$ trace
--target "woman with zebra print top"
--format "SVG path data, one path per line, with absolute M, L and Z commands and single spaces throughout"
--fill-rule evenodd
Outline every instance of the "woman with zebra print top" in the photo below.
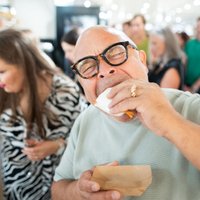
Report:
M 2 161 L 2 171 L 4 190 L 4 198 L 7 200 L 51 200 L 50 189 L 55 169 L 59 162 L 65 146 L 69 133 L 74 121 L 81 111 L 85 103 L 81 96 L 77 85 L 70 79 L 63 75 L 57 70 L 51 68 L 46 60 L 41 55 L 37 48 L 27 41 L 20 31 L 9 29 L 0 32 L 0 125 L 0 134 L 3 138 L 1 155 Z M 25 138 L 27 139 L 29 146 L 25 146 Z M 37 140 L 31 140 L 32 134 Z

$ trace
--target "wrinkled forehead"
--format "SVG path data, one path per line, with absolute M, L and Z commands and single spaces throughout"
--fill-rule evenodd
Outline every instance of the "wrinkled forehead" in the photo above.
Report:
M 77 42 L 75 49 L 75 62 L 84 57 L 93 55 L 97 55 L 101 53 L 105 49 L 109 46 L 115 43 L 122 41 L 129 41 L 130 39 L 120 31 L 116 30 L 112 28 L 98 26 L 87 29 L 85 32 L 84 31 Z

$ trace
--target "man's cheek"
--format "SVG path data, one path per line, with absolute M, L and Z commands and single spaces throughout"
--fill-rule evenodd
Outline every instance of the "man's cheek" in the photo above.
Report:
M 93 92 L 85 92 L 86 99 L 92 104 L 94 104 L 96 102 L 96 98 Z

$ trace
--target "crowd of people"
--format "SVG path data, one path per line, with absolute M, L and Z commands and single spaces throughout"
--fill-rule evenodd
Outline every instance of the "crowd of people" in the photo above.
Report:
M 164 29 L 157 30 L 151 33 L 149 40 L 150 44 L 150 54 L 151 56 L 149 68 L 149 80 L 150 82 L 154 82 L 158 84 L 162 87 L 168 88 L 172 88 L 183 89 L 184 81 L 183 67 L 181 59 L 181 51 L 174 33 L 168 28 L 162 28 Z
M 129 21 L 124 22 L 122 25 L 122 29 L 127 36 L 136 44 L 139 50 L 143 50 L 146 52 L 148 60 L 149 76 L 149 80 L 158 84 L 162 87 L 173 88 L 189 91 L 195 93 L 195 92 L 200 93 L 200 58 L 199 54 L 200 38 L 200 18 L 197 19 L 193 36 L 189 36 L 185 31 L 179 32 L 174 33 L 170 27 L 161 28 L 153 30 L 149 32 L 146 31 L 145 28 L 146 21 L 143 15 L 137 14 Z
M 140 199 L 145 200 L 178 200 L 199 199 L 200 171 L 199 147 L 200 143 L 200 95 L 200 31 L 200 18 L 197 19 L 194 37 L 189 37 L 185 32 L 175 33 L 168 27 L 162 28 L 147 32 L 145 28 L 146 20 L 143 15 L 137 14 L 129 21 L 123 22 L 122 31 L 106 26 L 93 26 L 80 33 L 78 26 L 63 34 L 60 42 L 68 66 L 56 66 L 51 58 L 46 55 L 39 47 L 39 41 L 31 30 L 9 28 L 0 31 L 0 156 L 0 199 L 11 200 L 86 200 L 122 200 Z M 95 166 L 116 166 L 123 165 L 150 165 L 152 172 L 152 182 L 148 189 L 140 197 L 124 196 L 116 189 L 106 191 L 102 190 L 99 183 L 91 180 Z M 109 87 L 110 91 L 107 96 L 110 102 L 107 113 L 96 107 L 96 99 Z M 127 115 L 127 111 L 135 114 Z

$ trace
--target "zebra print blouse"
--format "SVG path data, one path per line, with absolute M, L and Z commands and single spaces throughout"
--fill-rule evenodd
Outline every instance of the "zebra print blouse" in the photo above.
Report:
M 24 145 L 23 141 L 26 124 L 19 109 L 17 109 L 17 119 L 13 120 L 11 110 L 6 110 L 0 117 L 0 133 L 3 138 L 2 150 L 1 152 L 3 177 L 4 189 L 4 196 L 6 200 L 50 200 L 50 188 L 54 175 L 54 171 L 60 160 L 62 153 L 53 154 L 40 161 L 35 161 L 32 163 L 22 152 Z M 70 79 L 61 76 L 55 75 L 53 79 L 51 94 L 48 97 L 45 103 L 45 106 L 54 113 L 53 119 L 44 115 L 43 117 L 47 140 L 51 140 L 62 137 L 67 139 L 71 128 L 75 120 L 85 104 L 83 99 L 80 96 L 78 86 Z M 29 175 L 30 170 L 34 163 L 34 171 L 33 175 Z

